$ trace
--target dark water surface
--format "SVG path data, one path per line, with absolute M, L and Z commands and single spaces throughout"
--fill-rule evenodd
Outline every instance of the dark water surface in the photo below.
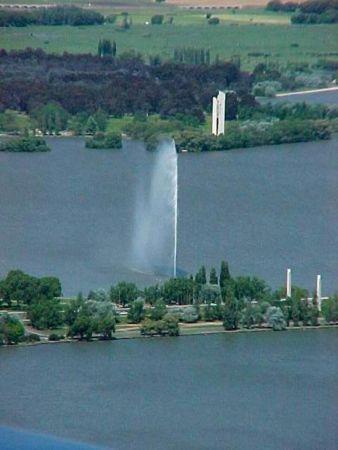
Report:
M 50 345 L 25 348 L 5 348 L 0 350 L 0 425 L 18 427 L 122 450 L 153 450 L 296 449 L 316 449 L 335 450 L 338 439 L 337 418 L 338 414 L 338 329 L 260 333 L 230 334 L 124 341 Z
M 287 266 L 293 268 L 293 282 L 313 289 L 317 272 L 322 274 L 324 295 L 338 289 L 338 139 L 332 141 L 259 148 L 207 154 L 181 154 L 178 161 L 179 197 L 178 242 L 178 266 L 188 272 L 195 271 L 201 264 L 218 266 L 221 259 L 227 258 L 234 274 L 254 274 L 264 278 L 275 287 L 283 285 Z M 144 150 L 141 144 L 126 142 L 122 151 L 97 151 L 85 149 L 83 140 L 78 138 L 55 138 L 50 140 L 52 151 L 45 154 L 0 154 L 0 276 L 13 268 L 19 268 L 36 275 L 52 274 L 61 278 L 65 294 L 74 294 L 81 290 L 85 292 L 92 288 L 107 287 L 113 282 L 123 279 L 133 280 L 141 284 L 154 282 L 158 277 L 137 272 L 130 257 L 137 193 L 142 185 L 148 186 L 155 155 Z M 172 254 L 163 255 L 163 266 L 172 266 Z

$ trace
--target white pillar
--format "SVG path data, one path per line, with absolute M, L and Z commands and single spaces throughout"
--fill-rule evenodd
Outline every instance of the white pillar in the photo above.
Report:
M 321 275 L 317 275 L 316 293 L 317 297 L 318 306 L 318 310 L 321 311 L 322 291 L 321 293 Z
M 213 97 L 212 119 L 212 134 L 217 135 L 218 131 L 218 125 L 217 127 L 218 117 L 218 102 L 216 97 Z
M 218 99 L 218 135 L 223 134 L 224 134 L 225 124 L 225 101 L 226 97 L 224 92 L 220 91 L 219 90 Z
M 292 295 L 291 292 L 292 285 L 291 276 L 291 269 L 288 268 L 287 271 L 286 289 L 286 298 L 292 297 L 290 296 Z

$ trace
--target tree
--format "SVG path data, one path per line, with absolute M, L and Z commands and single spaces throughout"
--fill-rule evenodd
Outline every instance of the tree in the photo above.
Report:
M 196 274 L 195 278 L 195 282 L 198 284 L 206 284 L 207 281 L 206 276 L 206 271 L 205 266 L 202 266 L 198 271 Z
M 212 268 L 210 271 L 210 275 L 209 280 L 210 284 L 216 285 L 218 284 L 218 280 L 217 273 L 215 268 Z
M 69 117 L 68 113 L 59 103 L 55 102 L 50 102 L 44 106 L 34 109 L 31 115 L 36 119 L 38 127 L 43 133 L 55 133 L 57 134 L 67 128 L 67 124 Z
M 56 277 L 43 277 L 39 279 L 38 295 L 45 298 L 51 299 L 56 297 L 60 297 L 62 294 L 62 288 L 60 280 Z
M 40 298 L 32 303 L 29 307 L 27 311 L 28 317 L 30 319 L 32 326 L 38 329 L 51 329 L 56 328 L 62 324 L 62 312 L 59 300 L 55 299 L 47 298 Z
M 156 302 L 153 309 L 151 311 L 150 316 L 152 320 L 161 320 L 166 315 L 167 311 L 165 302 L 161 299 L 160 299 L 156 301 Z
M 194 296 L 194 289 L 195 285 L 193 280 L 186 278 L 171 278 L 164 283 L 162 289 L 162 296 L 166 304 L 180 304 L 178 305 L 192 304 Z
M 79 313 L 84 304 L 84 299 L 82 293 L 80 292 L 75 300 L 72 300 L 65 306 L 64 311 L 64 321 L 68 326 L 72 326 L 78 316 Z
M 105 339 L 112 339 L 112 333 L 115 333 L 116 327 L 116 320 L 114 316 L 112 315 L 108 315 L 104 317 L 102 317 L 96 321 L 96 326 L 94 330 L 94 331 L 102 335 L 104 340 Z
M 219 280 L 220 286 L 222 288 L 226 287 L 226 285 L 231 279 L 230 271 L 229 270 L 229 266 L 227 262 L 222 260 L 221 265 Z
M 220 289 L 218 285 L 202 285 L 198 293 L 198 298 L 201 304 L 202 303 L 220 303 L 221 301 L 221 293 Z
M 148 286 L 150 287 L 145 288 L 143 293 L 145 300 L 146 303 L 153 305 L 155 304 L 157 300 L 161 299 L 162 293 L 160 288 L 157 283 L 157 285 L 153 286 Z
M 199 314 L 197 309 L 196 306 L 187 306 L 189 307 L 185 307 L 181 315 L 181 320 L 186 323 L 193 323 L 197 322 L 199 318 Z
M 25 330 L 23 325 L 17 317 L 11 315 L 7 314 L 0 315 L 0 345 L 3 344 L 11 345 L 12 344 L 17 344 L 24 335 Z
M 271 327 L 274 331 L 278 331 L 285 330 L 286 328 L 286 324 L 284 316 L 282 310 L 278 307 L 273 306 L 269 307 L 266 313 L 265 319 L 269 327 Z
M 259 326 L 262 324 L 263 320 L 263 315 L 260 309 L 259 305 L 254 305 L 250 302 L 248 302 L 246 306 L 241 312 L 240 322 L 242 326 L 249 329 L 255 326 Z
M 97 325 L 91 317 L 83 312 L 77 316 L 74 322 L 70 328 L 68 334 L 72 337 L 79 336 L 81 341 L 82 341 L 85 337 L 87 341 L 91 340 L 94 329 L 97 328 Z
M 38 296 L 38 292 L 39 282 L 38 278 L 33 277 L 19 270 L 13 270 L 9 272 L 4 280 L 2 280 L 0 287 L 0 294 L 4 301 L 10 306 L 14 300 L 18 307 L 23 304 L 29 304 Z
M 144 304 L 143 300 L 137 300 L 132 303 L 132 304 L 128 312 L 128 313 L 127 317 L 129 322 L 134 323 L 140 323 L 145 317 L 145 313 Z
M 119 282 L 115 287 L 111 287 L 110 294 L 110 300 L 115 303 L 120 304 L 123 306 L 130 304 L 135 300 L 136 300 L 139 295 L 139 291 L 137 287 L 134 283 L 124 282 Z
M 151 24 L 154 25 L 161 25 L 163 23 L 164 17 L 163 15 L 157 14 L 151 17 Z
M 102 57 L 107 56 L 116 56 L 113 54 L 115 50 L 115 55 L 116 53 L 116 42 L 115 45 L 115 49 L 112 47 L 114 47 L 111 42 L 111 41 L 107 39 L 103 39 L 102 41 L 100 40 L 98 44 L 98 56 Z
M 236 298 L 241 299 L 246 299 L 252 301 L 260 301 L 269 298 L 270 293 L 270 289 L 267 285 L 265 281 L 255 277 L 241 276 L 233 279 L 233 287 Z
M 324 318 L 327 323 L 333 322 L 337 322 L 338 320 L 338 294 L 337 294 L 332 297 L 329 297 L 329 298 L 322 301 L 322 313 Z
M 95 134 L 98 130 L 98 125 L 94 117 L 93 116 L 89 116 L 89 117 L 86 124 L 85 131 L 86 133 L 91 134 Z
M 235 330 L 238 328 L 239 316 L 239 312 L 238 301 L 235 297 L 233 292 L 229 291 L 226 296 L 224 306 L 224 308 L 223 325 L 226 330 Z
M 100 108 L 99 108 L 93 116 L 94 119 L 97 125 L 97 130 L 100 131 L 104 132 L 106 129 L 108 117 L 107 113 Z
M 179 323 L 177 318 L 171 315 L 167 314 L 163 319 L 155 321 L 147 318 L 143 321 L 141 326 L 140 331 L 142 335 L 152 336 L 157 335 L 163 336 L 167 335 L 172 336 L 179 336 Z

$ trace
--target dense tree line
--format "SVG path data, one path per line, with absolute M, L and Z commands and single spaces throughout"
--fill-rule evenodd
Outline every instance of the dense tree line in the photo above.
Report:
M 284 3 L 279 0 L 272 0 L 267 3 L 266 9 L 272 11 L 292 12 L 294 13 L 291 17 L 291 22 L 297 24 L 297 23 L 308 24 L 330 23 L 334 23 L 338 22 L 338 0 L 309 0 L 301 3 L 295 2 L 286 2 Z
M 324 121 L 286 120 L 275 122 L 265 122 L 259 123 L 251 122 L 241 125 L 235 124 L 227 127 L 225 134 L 217 137 L 192 130 L 185 131 L 174 134 L 177 151 L 199 152 L 216 151 L 221 151 L 239 148 L 246 148 L 258 146 L 312 141 L 329 139 L 331 135 L 329 124 Z
M 26 10 L 9 8 L 11 9 L 0 9 L 0 27 L 14 26 L 21 27 L 29 25 L 69 25 L 73 26 L 103 24 L 104 20 L 104 16 L 98 12 L 80 8 L 73 6 L 57 6 L 55 7 L 45 7 L 33 8 Z
M 241 72 L 235 64 L 226 62 L 209 65 L 192 65 L 167 62 L 156 65 L 146 65 L 139 55 L 122 55 L 118 58 L 87 55 L 73 55 L 65 53 L 61 55 L 46 54 L 41 50 L 26 49 L 22 51 L 0 51 L 0 110 L 10 109 L 31 112 L 53 102 L 61 106 L 67 113 L 74 114 L 84 113 L 93 114 L 99 109 L 114 116 L 139 113 L 147 114 L 158 113 L 165 117 L 172 117 L 178 114 L 192 115 L 200 120 L 204 119 L 203 111 L 211 109 L 210 99 L 221 88 L 233 87 L 248 93 L 251 78 L 246 74 Z
M 68 337 L 89 340 L 94 336 L 104 339 L 111 339 L 118 323 L 122 320 L 116 305 L 129 307 L 126 319 L 128 323 L 140 324 L 140 332 L 144 335 L 164 335 L 177 336 L 180 331 L 179 323 L 194 323 L 200 320 L 209 322 L 222 320 L 225 330 L 235 330 L 239 328 L 269 327 L 275 330 L 282 330 L 289 326 L 319 326 L 319 311 L 316 293 L 309 302 L 309 292 L 305 289 L 293 286 L 290 297 L 286 297 L 285 287 L 273 292 L 264 280 L 254 277 L 244 276 L 232 277 L 227 261 L 222 261 L 219 272 L 214 267 L 208 272 L 203 265 L 194 276 L 170 279 L 159 285 L 149 286 L 141 291 L 134 283 L 121 282 L 111 287 L 109 292 L 102 290 L 92 291 L 85 297 L 80 293 L 75 299 L 60 302 L 61 286 L 59 280 L 54 277 L 36 278 L 17 270 L 10 272 L 0 283 L 0 302 L 3 307 L 26 310 L 33 326 L 39 329 L 53 329 L 67 325 Z M 24 340 L 25 330 L 20 320 L 11 314 L 0 314 L 0 344 L 14 344 Z M 322 315 L 327 323 L 336 323 L 338 319 L 338 295 L 322 300 Z M 60 340 L 63 336 L 53 332 L 49 340 Z M 33 336 L 26 336 L 26 340 L 33 340 Z

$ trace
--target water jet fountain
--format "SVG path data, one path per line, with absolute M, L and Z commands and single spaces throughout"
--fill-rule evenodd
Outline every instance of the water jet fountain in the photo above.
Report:
M 143 184 L 138 191 L 132 245 L 132 263 L 138 270 L 150 272 L 158 272 L 176 277 L 177 273 L 177 233 L 178 211 L 178 178 L 177 155 L 174 141 L 165 141 L 160 144 L 155 153 L 155 159 L 148 190 Z M 142 180 L 143 183 L 148 180 Z

